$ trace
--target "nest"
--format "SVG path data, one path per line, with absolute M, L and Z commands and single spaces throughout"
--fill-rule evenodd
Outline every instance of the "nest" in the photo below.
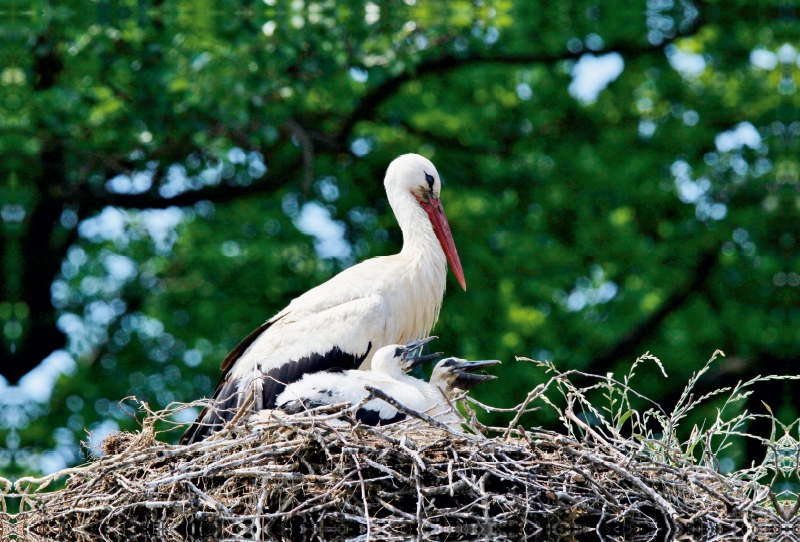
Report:
M 387 538 L 410 534 L 430 538 L 476 534 L 513 538 L 541 534 L 548 538 L 589 531 L 630 540 L 687 534 L 703 537 L 740 539 L 746 534 L 768 533 L 780 523 L 779 514 L 769 508 L 764 488 L 742 476 L 725 475 L 702 461 L 687 461 L 680 448 L 672 449 L 664 441 L 624 438 L 587 424 L 576 406 L 582 404 L 581 390 L 569 388 L 561 415 L 571 429 L 564 434 L 520 427 L 519 420 L 554 382 L 564 389 L 559 377 L 535 389 L 521 405 L 506 410 L 512 419 L 507 427 L 486 427 L 479 423 L 472 408 L 491 408 L 471 400 L 462 403 L 463 429 L 457 431 L 423 414 L 407 410 L 409 420 L 382 428 L 362 425 L 351 416 L 349 405 L 332 405 L 293 415 L 274 416 L 255 427 L 246 422 L 232 426 L 205 441 L 185 446 L 157 442 L 153 424 L 175 411 L 146 412 L 141 432 L 113 434 L 103 442 L 103 458 L 42 479 L 24 478 L 5 490 L 20 500 L 20 514 L 0 514 L 0 533 L 74 540 L 91 539 L 90 532 L 108 539 L 140 539 L 235 538 L 259 540 L 274 536 L 335 538 L 357 536 Z M 66 487 L 55 492 L 42 491 L 55 480 L 66 480 Z

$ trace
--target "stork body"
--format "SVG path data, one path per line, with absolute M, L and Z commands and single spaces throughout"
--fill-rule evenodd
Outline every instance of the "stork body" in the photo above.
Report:
M 354 406 L 369 396 L 366 386 L 377 388 L 414 410 L 426 407 L 426 398 L 420 391 L 419 383 L 424 382 L 406 374 L 414 367 L 429 359 L 437 358 L 441 353 L 417 357 L 410 357 L 410 353 L 436 337 L 432 337 L 402 345 L 397 344 L 384 347 L 375 352 L 371 369 L 367 371 L 352 370 L 339 372 L 324 372 L 307 374 L 298 381 L 287 386 L 275 401 L 279 409 L 290 414 L 319 406 L 336 404 L 347 402 Z M 406 416 L 391 405 L 380 399 L 373 399 L 365 404 L 355 412 L 355 418 L 368 425 L 385 425 L 403 420 Z
M 403 249 L 398 255 L 373 258 L 343 271 L 325 283 L 303 294 L 249 335 L 227 356 L 222 365 L 223 375 L 213 397 L 213 404 L 204 410 L 182 438 L 182 444 L 196 442 L 217 431 L 244 406 L 256 411 L 275 407 L 276 398 L 287 384 L 297 381 L 305 374 L 333 369 L 369 369 L 374 352 L 385 346 L 427 336 L 438 317 L 445 289 L 448 262 L 462 287 L 466 288 L 462 269 L 439 197 L 441 183 L 434 165 L 422 156 L 410 154 L 399 157 L 389 165 L 384 183 L 389 201 L 403 233 Z
M 301 380 L 288 386 L 277 398 L 278 409 L 290 414 L 317 407 L 347 402 L 354 406 L 369 397 L 367 386 L 379 389 L 405 406 L 413 410 L 426 413 L 443 422 L 456 427 L 460 426 L 460 421 L 445 400 L 443 393 L 450 396 L 458 389 L 467 390 L 480 382 L 497 378 L 490 375 L 473 374 L 473 372 L 499 363 L 499 361 L 479 361 L 471 362 L 456 358 L 448 358 L 437 363 L 429 383 L 408 374 L 411 369 L 432 358 L 438 357 L 441 353 L 413 358 L 408 354 L 432 338 L 405 345 L 391 345 L 380 349 L 375 355 L 371 371 L 352 370 L 334 373 L 326 372 L 305 375 Z M 406 419 L 406 415 L 390 404 L 380 399 L 372 399 L 355 411 L 355 418 L 368 425 L 386 425 Z M 271 414 L 266 410 L 260 413 L 253 422 L 257 423 Z

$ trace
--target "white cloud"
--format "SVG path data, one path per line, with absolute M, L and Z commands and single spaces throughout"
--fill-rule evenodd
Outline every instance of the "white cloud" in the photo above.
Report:
M 359 83 L 365 83 L 368 79 L 368 75 L 369 75 L 367 71 L 358 67 L 354 66 L 349 69 L 349 74 L 351 78 L 355 81 Z
M 72 374 L 77 368 L 76 361 L 65 351 L 59 350 L 52 353 L 37 366 L 21 378 L 18 385 L 9 389 L 7 395 L 18 395 L 19 400 L 31 400 L 42 403 L 49 400 L 55 381 L 63 374 Z
M 671 44 L 665 48 L 665 53 L 671 66 L 684 77 L 692 79 L 698 77 L 705 71 L 706 65 L 706 61 L 702 55 L 683 51 L 673 44 Z
M 105 207 L 99 215 L 82 221 L 78 227 L 79 235 L 94 242 L 99 242 L 105 240 L 112 240 L 117 242 L 126 240 L 126 217 L 123 211 L 114 207 Z
M 111 278 L 119 283 L 123 283 L 133 276 L 136 272 L 136 265 L 133 260 L 126 256 L 112 253 L 106 253 L 103 259 L 103 262 Z
M 173 206 L 165 209 L 148 209 L 141 212 L 141 217 L 147 231 L 150 236 L 153 240 L 159 252 L 168 252 L 177 238 L 177 233 L 176 229 L 183 217 L 183 211 L 178 207 Z
M 352 255 L 352 249 L 350 245 L 345 239 L 346 227 L 343 222 L 333 220 L 328 209 L 319 202 L 313 201 L 303 205 L 299 214 L 294 220 L 295 226 L 302 232 L 315 238 L 315 249 L 318 255 L 323 258 L 330 258 L 347 259 Z
M 56 451 L 49 451 L 42 454 L 39 459 L 39 468 L 45 476 L 61 471 L 67 467 L 67 462 L 63 456 L 63 455 Z
M 167 169 L 166 181 L 159 188 L 159 194 L 165 198 L 170 198 L 182 193 L 190 188 L 190 184 L 185 167 L 180 164 L 173 164 Z
M 773 52 L 762 49 L 756 49 L 751 52 L 750 57 L 750 62 L 758 68 L 769 71 L 775 68 L 778 63 L 777 55 Z
M 618 294 L 618 286 L 613 281 L 605 279 L 605 274 L 603 270 L 600 266 L 596 265 L 591 268 L 590 277 L 580 277 L 576 282 L 576 286 L 569 294 L 563 293 L 561 303 L 571 312 L 577 312 L 582 310 L 588 306 L 593 306 L 607 303 L 613 299 Z
M 727 215 L 727 206 L 723 203 L 715 201 L 712 196 L 712 183 L 708 178 L 702 177 L 696 180 L 692 180 L 692 170 L 690 165 L 681 159 L 672 164 L 671 172 L 675 179 L 675 184 L 678 196 L 683 203 L 695 205 L 696 216 L 700 221 L 715 220 L 723 220 Z
M 785 43 L 778 49 L 777 54 L 778 59 L 781 63 L 785 64 L 789 64 L 793 62 L 797 56 L 797 51 L 794 47 L 787 43 Z
M 247 161 L 247 156 L 241 148 L 237 147 L 232 147 L 228 152 L 228 159 L 231 163 L 236 164 L 243 164 Z
M 618 53 L 610 53 L 602 56 L 597 56 L 590 54 L 583 55 L 574 66 L 572 70 L 573 81 L 568 88 L 570 95 L 582 102 L 588 104 L 596 101 L 601 91 L 605 89 L 610 83 L 617 79 L 624 69 L 624 61 Z
M 199 414 L 199 409 L 192 407 L 182 408 L 174 412 L 171 417 L 175 422 L 182 424 L 187 424 L 191 423 L 196 419 Z
M 124 194 L 137 194 L 145 192 L 152 186 L 153 176 L 153 171 L 147 171 L 143 172 L 135 172 L 132 176 L 124 175 L 115 176 L 106 183 L 106 188 L 109 192 Z
M 525 83 L 519 83 L 516 87 L 516 92 L 519 98 L 523 100 L 528 100 L 532 98 L 533 94 L 532 89 L 529 84 Z
M 755 149 L 761 144 L 761 137 L 756 128 L 749 122 L 742 122 L 733 129 L 721 133 L 716 136 L 715 141 L 716 146 L 719 152 L 728 152 L 740 149 L 745 146 Z

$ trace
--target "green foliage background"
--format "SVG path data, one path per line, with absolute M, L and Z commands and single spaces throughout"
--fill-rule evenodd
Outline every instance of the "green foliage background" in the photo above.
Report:
M 299 294 L 358 260 L 399 251 L 402 239 L 383 192 L 383 172 L 396 155 L 413 151 L 433 159 L 445 183 L 442 197 L 468 280 L 465 294 L 450 276 L 435 347 L 462 358 L 503 360 L 498 380 L 475 391 L 478 398 L 501 407 L 518 403 L 544 376 L 515 355 L 554 360 L 558 367 L 621 373 L 646 350 L 665 362 L 668 380 L 654 367 L 639 369 L 638 390 L 668 404 L 717 347 L 728 354 L 705 383 L 710 389 L 765 373 L 790 373 L 800 352 L 798 135 L 798 21 L 777 2 L 604 1 L 546 2 L 408 0 L 404 2 L 240 0 L 71 1 L 63 4 L 6 2 L 0 77 L 4 290 L 0 311 L 4 333 L 4 375 L 19 363 L 32 368 L 42 359 L 35 347 L 64 348 L 71 355 L 48 400 L 35 401 L 11 385 L 2 388 L 0 472 L 9 477 L 85 460 L 77 444 L 90 431 L 137 427 L 116 402 L 133 395 L 157 408 L 211 394 L 222 358 L 241 338 Z M 613 52 L 625 68 L 594 100 L 578 100 L 569 89 L 579 63 Z M 298 229 L 306 205 L 319 205 L 342 227 L 351 255 L 320 258 L 313 233 Z M 786 422 L 797 418 L 797 398 L 788 383 L 763 386 L 743 407 L 763 412 L 762 399 Z M 729 451 L 732 465 L 762 458 L 741 443 Z

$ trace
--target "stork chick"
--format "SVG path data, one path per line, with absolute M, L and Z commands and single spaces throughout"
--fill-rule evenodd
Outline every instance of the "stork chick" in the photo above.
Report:
M 460 358 L 450 357 L 439 361 L 434 368 L 430 380 L 421 391 L 425 398 L 426 404 L 425 412 L 455 429 L 460 427 L 460 420 L 444 398 L 452 399 L 459 390 L 468 391 L 479 383 L 497 379 L 494 375 L 478 374 L 474 372 L 502 363 L 498 360 L 468 361 Z
M 402 345 L 389 345 L 377 351 L 374 357 L 370 371 L 349 370 L 345 371 L 328 371 L 304 375 L 299 381 L 289 385 L 277 398 L 278 409 L 291 414 L 316 407 L 347 402 L 354 406 L 369 396 L 366 386 L 378 388 L 413 410 L 424 409 L 426 402 L 415 382 L 422 382 L 408 375 L 410 370 L 428 360 L 440 356 L 441 352 L 412 358 L 410 354 L 436 337 L 432 337 Z M 385 425 L 403 420 L 406 416 L 391 405 L 380 399 L 373 399 L 365 404 L 355 412 L 355 418 L 368 425 Z
M 411 352 L 437 337 L 432 337 L 404 345 L 390 345 L 376 352 L 371 371 L 359 371 L 325 372 L 306 375 L 299 381 L 288 386 L 278 398 L 279 410 L 293 415 L 307 409 L 347 402 L 354 406 L 370 396 L 365 386 L 377 388 L 410 409 L 426 413 L 457 429 L 461 422 L 447 404 L 442 394 L 452 397 L 458 389 L 467 391 L 480 382 L 496 379 L 493 375 L 476 374 L 472 372 L 501 363 L 495 360 L 471 362 L 456 358 L 448 358 L 441 361 L 435 366 L 430 383 L 407 374 L 414 368 L 429 360 L 442 355 L 438 353 L 415 357 L 410 356 Z M 376 398 L 367 402 L 355 412 L 355 418 L 367 425 L 386 425 L 406 419 L 407 415 L 385 401 Z M 250 421 L 256 424 L 265 421 L 271 416 L 271 410 L 263 410 Z

